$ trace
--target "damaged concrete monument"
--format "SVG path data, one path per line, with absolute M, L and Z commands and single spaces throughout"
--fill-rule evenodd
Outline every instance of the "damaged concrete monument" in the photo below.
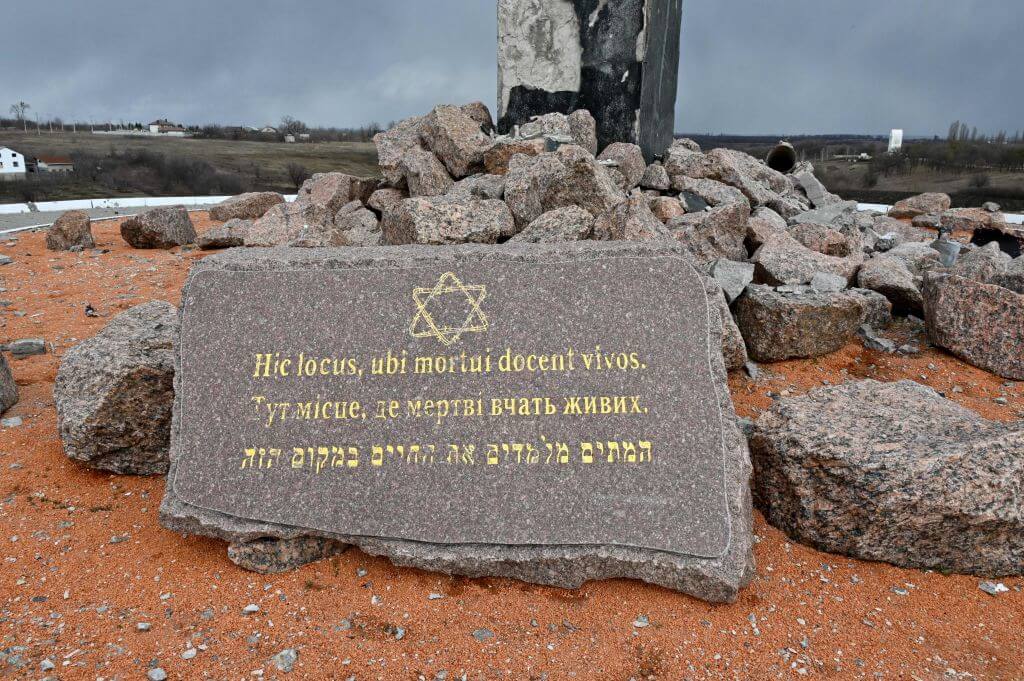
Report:
M 640 145 L 648 162 L 663 153 L 672 142 L 677 81 L 682 0 L 498 0 L 499 132 L 508 133 L 539 115 L 556 112 L 566 114 L 579 109 L 588 109 L 597 121 L 598 146 L 602 149 L 614 142 L 631 142 Z

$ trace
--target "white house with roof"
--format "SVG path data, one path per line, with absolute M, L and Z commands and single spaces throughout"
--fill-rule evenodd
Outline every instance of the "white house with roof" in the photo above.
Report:
M 24 179 L 26 171 L 25 159 L 23 155 L 7 147 L 0 147 L 0 180 L 7 180 Z

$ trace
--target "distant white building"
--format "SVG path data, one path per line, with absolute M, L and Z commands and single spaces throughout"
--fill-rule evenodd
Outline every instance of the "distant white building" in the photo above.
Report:
M 889 140 L 888 153 L 896 153 L 901 150 L 903 143 L 904 130 L 900 129 L 892 129 Z
M 186 136 L 186 129 L 179 124 L 170 121 L 166 119 L 159 119 L 148 124 L 148 127 L 151 134 L 168 135 L 166 136 L 182 137 Z
M 26 172 L 26 168 L 25 159 L 23 155 L 9 148 L 4 147 L 0 147 L 0 180 L 11 180 L 24 179 Z
M 70 157 L 58 156 L 41 156 L 36 159 L 36 172 L 63 173 L 69 173 L 74 171 L 74 165 L 73 161 Z

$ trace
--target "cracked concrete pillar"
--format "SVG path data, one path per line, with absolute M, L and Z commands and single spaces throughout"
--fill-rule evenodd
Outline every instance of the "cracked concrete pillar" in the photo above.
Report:
M 641 146 L 648 161 L 663 153 L 672 142 L 678 69 L 682 0 L 498 0 L 499 130 L 505 133 L 536 115 L 553 112 L 568 113 L 578 109 L 588 109 L 596 119 L 599 145 L 602 149 L 612 142 L 634 142 Z

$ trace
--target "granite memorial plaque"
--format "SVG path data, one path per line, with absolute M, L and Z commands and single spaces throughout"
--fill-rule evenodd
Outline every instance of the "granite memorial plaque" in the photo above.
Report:
M 282 249 L 227 253 L 195 266 L 183 293 L 171 474 L 162 515 L 169 526 L 228 537 L 241 527 L 245 536 L 326 536 L 364 545 L 419 547 L 475 552 L 486 546 L 525 551 L 626 551 L 715 565 L 741 556 L 732 587 L 749 571 L 749 517 L 749 497 L 736 483 L 746 469 L 745 449 L 736 447 L 732 409 L 724 392 L 717 318 L 698 272 L 676 248 L 581 244 L 561 249 L 533 246 L 310 250 Z M 501 570 L 452 569 L 465 573 L 502 574 Z M 565 583 L 549 575 L 533 581 Z

